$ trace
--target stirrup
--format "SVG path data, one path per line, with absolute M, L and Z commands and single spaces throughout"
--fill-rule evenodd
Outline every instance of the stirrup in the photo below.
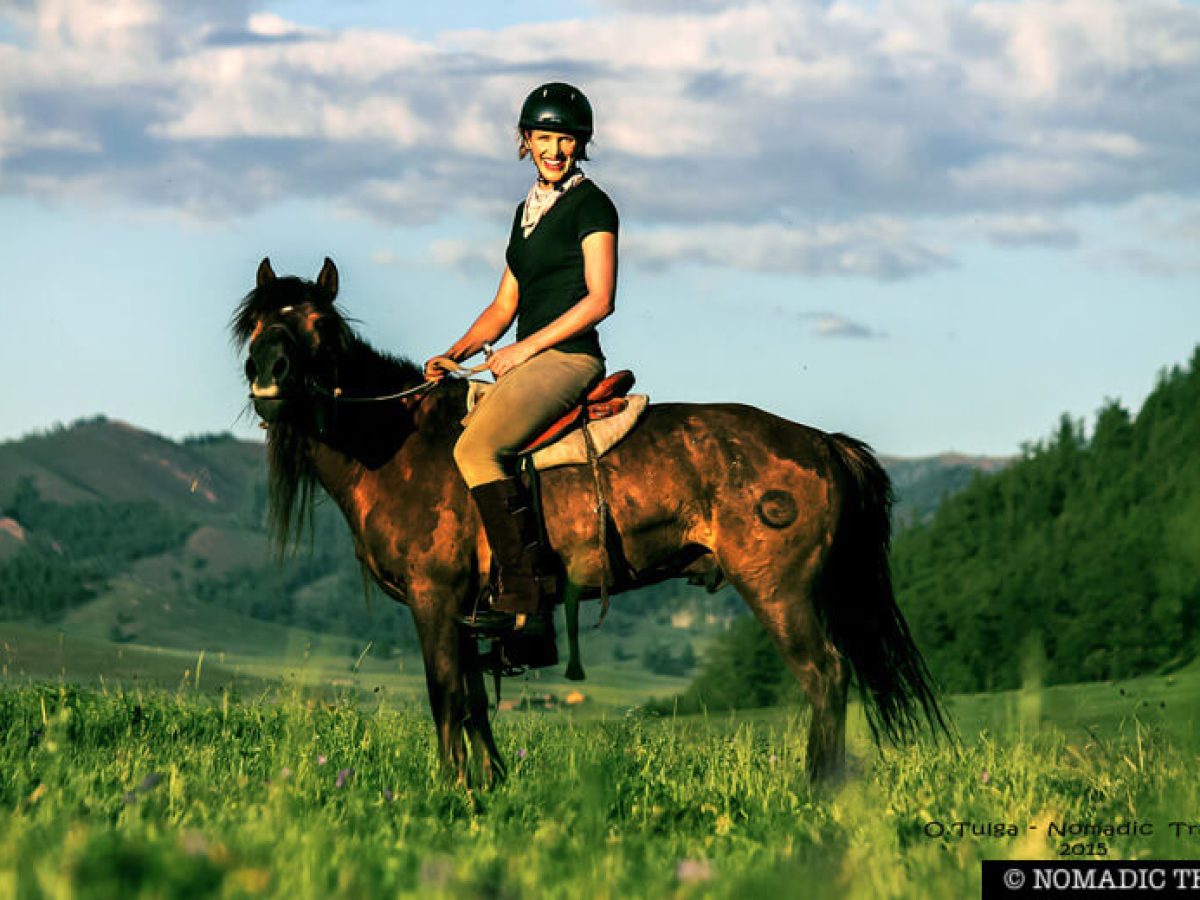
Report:
M 493 670 L 508 676 L 521 673 L 526 670 L 543 668 L 557 665 L 559 661 L 556 631 L 551 614 L 528 617 L 525 625 L 499 635 L 487 636 L 476 634 L 476 638 L 489 643 L 489 650 L 485 655 Z
M 484 636 L 502 635 L 510 632 L 514 629 L 516 622 L 515 614 L 489 608 L 475 610 L 458 618 L 459 622 L 477 635 Z
M 505 677 L 517 677 L 524 674 L 528 670 L 528 666 L 513 662 L 509 657 L 501 640 L 497 639 L 491 639 L 486 653 L 481 654 L 480 659 L 484 670 L 491 673 L 496 683 L 495 688 L 498 703 L 500 695 L 500 678 Z
M 540 615 L 530 615 L 493 609 L 480 609 L 459 617 L 458 622 L 479 636 L 500 638 L 515 635 L 538 637 L 546 632 L 545 619 Z
M 456 617 L 459 624 L 478 637 L 496 639 L 514 635 L 537 637 L 553 629 L 553 624 L 547 622 L 551 613 L 534 614 L 516 613 L 496 608 L 494 588 L 489 583 L 480 590 L 470 611 Z M 534 580 L 540 593 L 543 588 L 543 576 L 537 575 Z

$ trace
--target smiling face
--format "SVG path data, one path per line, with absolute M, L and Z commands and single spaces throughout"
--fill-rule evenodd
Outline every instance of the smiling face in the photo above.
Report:
M 558 184 L 569 175 L 574 166 L 579 143 L 576 137 L 565 133 L 539 130 L 534 130 L 525 133 L 526 142 L 530 151 L 540 179 L 547 184 Z

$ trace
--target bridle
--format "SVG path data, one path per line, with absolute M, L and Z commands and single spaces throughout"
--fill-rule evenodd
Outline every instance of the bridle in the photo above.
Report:
M 340 387 L 335 386 L 332 390 L 319 383 L 314 375 L 305 375 L 303 382 L 307 397 L 316 396 L 335 403 L 375 403 L 402 400 L 431 390 L 438 385 L 436 381 L 428 380 L 409 388 L 392 393 L 368 396 L 345 396 Z M 435 358 L 451 377 L 467 379 L 488 369 L 487 361 L 472 367 L 464 367 L 447 357 Z M 295 338 L 287 327 L 277 322 L 267 327 L 264 333 L 274 329 L 280 329 L 292 343 L 296 343 Z M 281 396 L 266 397 L 256 396 L 252 392 L 249 396 L 251 400 L 262 399 L 277 399 L 284 400 L 293 398 Z M 491 346 L 484 345 L 487 356 L 491 357 Z

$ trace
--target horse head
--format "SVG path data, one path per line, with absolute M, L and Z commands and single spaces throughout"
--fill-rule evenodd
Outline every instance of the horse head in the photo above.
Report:
M 315 282 L 293 277 L 277 277 L 266 257 L 258 267 L 255 288 L 244 298 L 231 323 L 236 342 L 246 347 L 245 373 L 255 411 L 269 425 L 286 424 L 326 433 L 332 426 L 339 362 L 345 357 L 354 338 L 350 328 L 334 306 L 338 290 L 338 272 L 333 262 L 327 258 Z

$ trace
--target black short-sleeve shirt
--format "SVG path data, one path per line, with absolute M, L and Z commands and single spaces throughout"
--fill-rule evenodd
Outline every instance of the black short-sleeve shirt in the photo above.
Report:
M 524 202 L 517 206 L 506 254 L 507 265 L 518 281 L 517 339 L 521 340 L 553 321 L 587 294 L 582 247 L 583 238 L 595 232 L 618 233 L 618 215 L 614 205 L 607 195 L 590 180 L 585 179 L 564 193 L 545 214 L 527 238 L 523 235 L 521 224 Z M 594 328 L 555 346 L 561 351 L 589 353 L 603 360 L 597 333 Z

